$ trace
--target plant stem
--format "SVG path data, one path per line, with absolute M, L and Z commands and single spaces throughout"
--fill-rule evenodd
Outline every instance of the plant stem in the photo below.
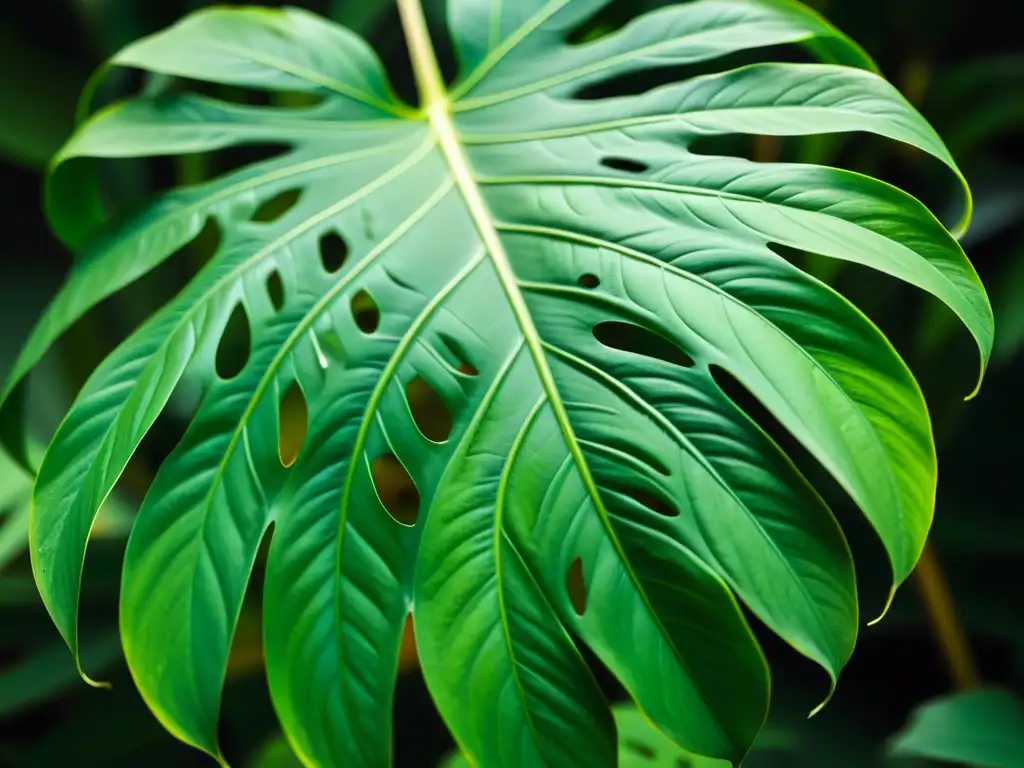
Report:
M 447 96 L 434 49 L 430 40 L 425 17 L 419 0 L 398 0 L 398 7 L 401 23 L 405 33 L 423 112 L 428 112 L 431 107 L 447 109 Z
M 978 687 L 982 682 L 971 652 L 969 642 L 960 622 L 950 590 L 932 543 L 927 542 L 913 574 L 932 628 L 935 640 L 942 654 L 955 689 L 962 691 Z M 926 95 L 931 79 L 930 67 L 926 57 L 919 55 L 911 55 L 904 68 L 901 90 L 914 107 L 920 106 Z M 909 152 L 908 157 L 918 160 L 915 152 Z
M 958 617 L 949 587 L 932 544 L 927 543 L 914 573 L 915 581 L 920 593 L 938 646 L 942 654 L 955 688 L 962 691 L 978 687 L 982 681 L 971 653 L 968 640 Z

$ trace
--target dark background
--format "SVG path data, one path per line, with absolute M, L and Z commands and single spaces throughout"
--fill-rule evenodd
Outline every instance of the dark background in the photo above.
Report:
M 978 366 L 971 340 L 933 301 L 887 279 L 850 266 L 828 276 L 886 331 L 919 377 L 932 411 L 941 462 L 932 575 L 948 583 L 948 590 L 913 579 L 904 586 L 885 622 L 862 630 L 860 645 L 830 706 L 809 722 L 805 716 L 826 693 L 825 677 L 778 642 L 763 636 L 775 672 L 771 729 L 785 734 L 791 749 L 783 755 L 754 755 L 751 765 L 868 766 L 884 764 L 884 745 L 918 704 L 979 680 L 1020 692 L 1024 685 L 1024 520 L 1019 442 L 1024 424 L 1024 140 L 1024 46 L 1016 3 L 997 0 L 820 0 L 812 4 L 858 41 L 946 138 L 978 196 L 975 226 L 963 243 L 991 293 L 997 316 L 997 352 L 980 396 L 965 405 Z M 172 416 L 159 421 L 119 490 L 119 507 L 106 514 L 91 546 L 84 582 L 82 624 L 89 667 L 115 683 L 113 692 L 95 691 L 78 682 L 70 656 L 38 601 L 16 526 L 25 480 L 0 464 L 0 693 L 0 766 L 181 766 L 214 764 L 164 733 L 136 695 L 120 654 L 116 633 L 117 584 L 126 525 L 154 470 L 183 428 Z M 176 0 L 8 0 L 0 10 L 0 372 L 6 371 L 26 334 L 70 264 L 70 257 L 49 232 L 41 207 L 44 162 L 71 130 L 77 93 L 95 67 L 119 46 L 169 23 L 204 3 Z M 89 370 L 133 324 L 189 276 L 181 263 L 102 305 L 75 329 L 34 379 L 29 423 L 35 438 L 44 442 Z M 224 750 L 234 765 L 287 765 L 260 751 L 277 736 L 260 662 L 258 589 L 253 589 L 243 617 L 224 700 L 222 726 Z M 805 157 L 808 151 L 824 151 L 820 159 L 895 181 L 943 213 L 956 206 L 946 177 L 911 151 L 854 138 L 822 149 L 786 141 L 733 148 L 758 159 Z M 401 677 L 396 704 L 397 766 L 435 766 L 452 745 L 412 661 Z M 386 59 L 401 93 L 412 95 L 400 30 L 389 0 L 311 1 L 300 4 L 340 18 L 365 33 Z M 875 616 L 883 603 L 888 570 L 883 552 L 842 497 L 832 496 L 857 558 L 864 617 Z M 158 165 L 138 172 L 125 184 L 129 196 L 173 181 L 175 169 Z M 950 610 L 969 646 L 966 660 L 952 662 L 957 634 L 937 633 L 932 618 Z

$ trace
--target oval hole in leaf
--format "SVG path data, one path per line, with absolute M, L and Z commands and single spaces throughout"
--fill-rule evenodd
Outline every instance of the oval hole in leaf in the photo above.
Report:
M 654 761 L 657 755 L 654 749 L 648 745 L 635 739 L 626 739 L 623 743 L 624 747 L 639 757 L 649 761 Z
M 446 349 L 450 361 L 454 358 L 454 363 L 453 368 L 464 375 L 473 376 L 477 376 L 479 373 L 478 369 L 469 361 L 466 353 L 462 346 L 458 341 L 444 333 L 440 333 L 439 336 Z
M 260 204 L 251 217 L 251 221 L 262 223 L 271 223 L 281 218 L 298 203 L 302 195 L 302 189 L 296 188 L 283 191 Z
M 691 367 L 695 364 L 692 358 L 673 342 L 662 335 L 635 324 L 616 321 L 605 321 L 596 325 L 593 330 L 594 337 L 601 343 L 611 348 L 657 359 L 682 367 Z
M 658 514 L 667 517 L 678 517 L 679 511 L 655 493 L 639 490 L 632 490 L 628 492 L 633 499 L 645 507 Z
M 301 389 L 297 382 L 293 382 L 285 393 L 281 400 L 279 408 L 279 456 L 283 467 L 291 467 L 298 457 L 308 432 L 308 405 Z
M 601 9 L 570 31 L 566 37 L 566 42 L 570 45 L 582 45 L 594 42 L 622 28 L 636 13 L 635 8 L 626 8 L 627 3 L 622 0 L 614 0 L 608 3 L 601 3 Z M 635 0 L 628 0 L 631 4 Z
M 643 173 L 649 169 L 648 165 L 639 161 L 620 157 L 606 157 L 601 159 L 601 165 L 613 169 L 629 173 Z
M 344 264 L 348 255 L 348 247 L 346 242 L 337 232 L 330 232 L 320 237 L 319 247 L 321 262 L 325 271 L 330 274 L 338 272 Z
M 587 273 L 580 276 L 578 280 L 578 286 L 588 289 L 594 289 L 600 286 L 600 279 L 595 274 Z
M 280 311 L 284 307 L 285 299 L 285 293 L 283 281 L 279 272 L 275 269 L 267 277 L 266 284 L 268 295 L 273 306 L 276 311 Z
M 218 346 L 215 361 L 216 374 L 225 381 L 232 380 L 240 374 L 249 360 L 251 349 L 251 332 L 248 315 L 243 304 L 239 302 L 233 310 L 223 331 Z
M 352 314 L 358 328 L 365 334 L 373 334 L 380 325 L 380 310 L 372 296 L 366 290 L 360 290 L 353 297 L 351 303 Z
M 394 454 L 384 454 L 371 463 L 371 475 L 379 500 L 391 517 L 402 526 L 413 527 L 418 519 L 420 504 L 420 495 L 409 473 Z
M 572 562 L 567 572 L 566 579 L 566 587 L 569 599 L 572 606 L 577 615 L 582 617 L 586 611 L 587 599 L 586 586 L 583 571 L 583 566 L 581 557 L 577 556 Z
M 692 137 L 688 142 L 686 149 L 692 154 L 710 157 L 730 157 L 752 161 L 756 160 L 755 153 L 756 143 L 752 134 L 732 133 Z
M 320 94 L 291 90 L 272 90 L 233 84 L 229 88 L 219 87 L 213 83 L 189 79 L 182 79 L 177 82 L 178 87 L 186 89 L 190 93 L 196 93 L 228 103 L 249 106 L 273 107 L 277 109 L 308 109 L 323 103 L 324 97 Z
M 422 435 L 429 440 L 435 443 L 442 443 L 449 438 L 452 428 L 452 417 L 445 402 L 432 386 L 421 376 L 416 376 L 406 386 L 406 396 L 413 419 Z
M 177 253 L 186 252 L 190 261 L 197 267 L 206 264 L 219 249 L 223 238 L 222 230 L 217 220 L 211 216 L 206 221 L 202 229 L 191 242 Z M 167 277 L 159 273 L 159 268 L 151 274 L 157 283 L 168 288 Z M 178 281 L 182 282 L 182 288 L 185 284 L 179 277 L 177 281 L 171 283 L 172 290 L 178 291 L 172 286 Z

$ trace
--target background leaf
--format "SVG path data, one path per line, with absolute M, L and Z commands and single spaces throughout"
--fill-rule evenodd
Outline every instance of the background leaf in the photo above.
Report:
M 893 739 L 889 747 L 890 754 L 900 757 L 920 757 L 973 766 L 977 768 L 1014 768 L 1024 762 L 1024 705 L 1014 696 L 1006 691 L 987 690 L 960 694 L 926 703 L 917 710 L 904 730 Z
M 921 325 L 931 330 L 946 313 L 920 313 L 928 305 L 910 290 L 863 276 L 854 268 L 836 271 L 838 287 L 870 314 L 914 365 L 939 431 L 941 468 L 935 544 L 985 680 L 1017 686 L 1024 683 L 1024 626 L 1013 620 L 1021 603 L 1017 467 L 1011 436 L 1020 431 L 1024 412 L 1016 407 L 1022 362 L 1010 344 L 977 400 L 965 408 L 960 401 L 971 386 L 974 360 L 962 334 L 945 334 L 924 363 L 917 358 L 909 338 Z M 860 633 L 859 648 L 832 704 L 809 722 L 805 713 L 822 697 L 822 679 L 784 647 L 765 646 L 775 672 L 773 719 L 794 729 L 798 744 L 783 762 L 750 759 L 751 766 L 862 768 L 883 763 L 880 746 L 916 702 L 939 693 L 948 683 L 940 647 L 934 642 L 912 586 L 900 592 L 885 622 Z M 926 0 L 841 2 L 816 0 L 811 4 L 868 48 L 882 70 L 909 95 L 925 92 L 922 109 L 947 138 L 960 133 L 931 105 L 950 104 L 952 117 L 967 123 L 990 112 L 962 94 L 990 94 L 983 101 L 996 109 L 1016 104 L 1015 81 L 974 83 L 945 99 L 946 73 L 1021 53 L 1012 6 L 990 0 L 936 4 Z M 0 764 L 51 765 L 84 760 L 102 766 L 183 766 L 197 760 L 158 727 L 135 693 L 125 670 L 111 669 L 115 690 L 101 695 L 74 684 L 26 711 L 0 720 Z M 30 166 L 0 161 L 0 181 L 7 194 L 0 215 L 7 241 L 0 291 L 7 311 L 0 339 L 0 358 L 18 348 L 44 297 L 54 292 L 69 260 L 50 235 L 38 207 L 41 179 Z M 76 2 L 6 4 L 0 16 L 26 61 L 62 60 L 84 78 L 115 45 L 172 21 L 202 3 L 167 0 L 141 3 L 123 0 L 95 37 L 82 26 Z M 34 374 L 29 412 L 35 437 L 46 439 L 87 374 L 105 348 L 134 328 L 137 307 L 147 313 L 176 290 L 178 269 L 163 272 L 102 304 L 46 364 L 55 375 Z M 968 150 L 953 150 L 979 193 L 977 222 L 963 243 L 995 294 L 999 347 L 1010 338 L 1006 317 L 1019 304 L 1009 278 L 1016 219 L 998 187 L 987 197 L 976 165 L 1010 171 L 1024 159 L 1017 131 L 990 132 L 967 127 L 964 135 L 985 136 Z M 957 209 L 947 182 L 922 159 L 861 137 L 844 141 L 802 140 L 776 142 L 782 160 L 808 159 L 873 174 L 913 191 L 939 211 Z M 399 677 L 395 708 L 396 766 L 420 766 L 451 748 L 451 741 L 414 669 Z M 27 571 L 27 559 L 15 559 L 0 577 L 0 660 L 12 659 L 10 648 L 38 648 L 55 637 Z M 221 730 L 227 756 L 237 765 L 278 728 L 264 689 L 253 675 L 228 680 Z M 116 542 L 98 541 L 86 569 L 82 621 L 113 627 L 120 563 Z M 156 424 L 126 476 L 128 497 L 140 498 L 161 460 L 171 451 L 191 410 L 191 395 Z M 842 522 L 858 561 L 879 562 L 884 558 L 842 495 L 823 491 Z M 372 43 L 386 54 L 389 71 L 407 99 L 415 95 L 395 23 L 385 23 Z M 864 606 L 880 606 L 888 588 L 881 571 L 859 568 L 858 587 Z M 18 104 L 24 112 L 52 107 L 49 96 L 60 89 L 40 76 Z M 139 201 L 168 182 L 162 172 L 144 176 L 129 200 Z M 7 83 L 17 88 L 41 67 L 18 68 Z M 624 695 L 607 675 L 598 677 L 611 701 Z M 728 150 L 749 157 L 753 142 L 740 136 Z M 327 14 L 329 3 L 311 0 L 299 4 Z M 982 239 L 989 219 L 1006 228 Z M 259 594 L 247 597 L 247 612 L 259 612 Z M 262 580 L 263 562 L 258 557 L 253 580 Z M 443 20 L 443 2 L 427 10 Z M 603 32 L 613 31 L 619 22 L 611 18 Z

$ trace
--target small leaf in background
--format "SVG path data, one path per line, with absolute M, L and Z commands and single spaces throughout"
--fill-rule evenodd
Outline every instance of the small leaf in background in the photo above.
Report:
M 271 739 L 261 746 L 247 764 L 247 768 L 301 768 L 302 764 L 295 755 L 292 749 L 285 738 L 279 735 Z
M 1024 708 L 1019 699 L 1007 692 L 999 690 L 982 690 L 938 699 L 921 706 L 913 715 L 907 727 L 891 741 L 888 752 L 895 757 L 918 757 L 964 764 L 976 768 L 1020 768 L 1024 763 Z
M 0 666 L 0 719 L 31 706 L 39 704 L 58 695 L 66 688 L 81 684 L 74 661 L 69 658 L 65 644 L 57 640 L 12 664 Z M 82 656 L 92 669 L 101 672 L 115 661 L 121 654 L 116 632 L 109 632 L 100 636 L 82 640 Z

